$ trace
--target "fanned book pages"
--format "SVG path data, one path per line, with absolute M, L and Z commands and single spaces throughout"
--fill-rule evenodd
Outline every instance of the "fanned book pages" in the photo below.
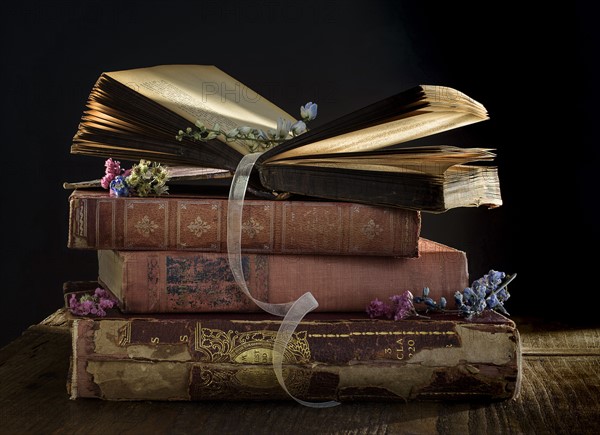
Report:
M 357 110 L 268 149 L 256 161 L 250 183 L 257 191 L 286 193 L 328 199 L 438 212 L 457 207 L 478 206 L 498 207 L 502 204 L 497 168 L 490 163 L 496 155 L 488 148 L 463 148 L 452 146 L 407 146 L 413 140 L 488 119 L 486 107 L 464 94 L 450 87 L 422 85 L 414 87 Z M 214 174 L 231 175 L 243 156 L 251 152 L 247 141 L 214 139 L 204 142 L 184 138 L 180 141 L 175 138 L 179 131 L 193 126 L 198 120 L 209 126 L 219 125 L 224 131 L 244 126 L 264 130 L 275 129 L 279 118 L 295 121 L 292 116 L 215 66 L 201 65 L 164 65 L 101 74 L 92 90 L 71 148 L 72 153 L 127 160 L 147 159 L 176 167 L 211 168 Z M 204 169 L 203 177 L 212 171 Z

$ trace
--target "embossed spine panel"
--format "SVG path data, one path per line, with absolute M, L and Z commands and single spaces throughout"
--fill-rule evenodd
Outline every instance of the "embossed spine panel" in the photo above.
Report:
M 419 244 L 420 258 L 405 258 L 357 256 L 271 255 L 245 254 L 242 261 L 249 288 L 254 298 L 271 303 L 284 303 L 295 300 L 309 290 L 319 303 L 318 311 L 336 311 L 363 312 L 370 301 L 376 298 L 384 300 L 407 289 L 420 295 L 424 286 L 429 286 L 433 298 L 445 297 L 453 301 L 454 291 L 468 287 L 468 266 L 465 252 L 422 238 Z M 179 251 L 127 251 L 99 250 L 99 282 L 119 298 L 122 311 L 139 313 L 162 312 L 261 311 L 258 307 L 240 291 L 230 271 L 226 254 Z
M 495 313 L 487 313 L 481 320 L 469 322 L 454 316 L 434 316 L 433 320 L 410 320 L 398 321 L 357 319 L 347 315 L 338 318 L 311 316 L 300 324 L 284 355 L 284 373 L 286 384 L 294 395 L 305 400 L 352 400 L 367 399 L 418 400 L 506 399 L 517 396 L 520 386 L 520 338 L 514 323 Z M 112 400 L 205 400 L 290 399 L 278 385 L 272 370 L 272 348 L 279 320 L 254 319 L 250 316 L 231 317 L 207 314 L 174 318 L 155 316 L 99 320 L 82 319 L 74 324 L 75 347 L 72 362 L 75 376 L 70 383 L 72 397 L 93 397 Z
M 361 255 L 411 257 L 418 257 L 418 242 L 421 226 L 420 212 L 340 202 L 246 200 L 243 214 L 242 237 L 242 248 L 244 252 L 279 254 Z M 76 249 L 173 250 L 183 250 L 213 252 L 226 252 L 227 199 L 173 195 L 149 198 L 132 197 L 124 198 L 112 198 L 106 192 L 74 190 L 69 199 L 70 210 L 68 247 Z

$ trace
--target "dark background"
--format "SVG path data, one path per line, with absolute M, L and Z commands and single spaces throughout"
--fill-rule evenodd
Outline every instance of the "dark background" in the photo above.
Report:
M 474 8 L 447 2 L 442 6 L 430 2 L 309 0 L 293 4 L 273 1 L 248 2 L 186 1 L 34 1 L 12 2 L 2 8 L 2 136 L 2 271 L 2 306 L 0 347 L 16 337 L 28 326 L 45 318 L 62 304 L 63 281 L 96 278 L 95 252 L 67 250 L 68 194 L 61 183 L 97 178 L 103 174 L 103 160 L 70 155 L 69 148 L 90 89 L 101 72 L 172 63 L 215 64 L 295 116 L 300 105 L 310 100 L 319 103 L 319 124 L 419 83 L 453 86 L 487 106 L 491 120 L 436 136 L 431 142 L 496 148 L 504 205 L 498 209 L 461 209 L 423 217 L 423 235 L 466 251 L 473 280 L 491 268 L 518 274 L 506 306 L 512 314 L 532 314 L 577 323 L 594 317 L 597 301 L 598 182 L 597 85 L 591 81 L 596 77 L 597 33 L 593 13 L 576 2 L 566 2 L 560 9 L 511 6 L 507 3 L 480 2 Z

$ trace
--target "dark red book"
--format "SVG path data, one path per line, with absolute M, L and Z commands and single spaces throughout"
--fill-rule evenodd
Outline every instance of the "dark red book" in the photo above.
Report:
M 417 257 L 421 225 L 421 212 L 395 208 L 380 207 L 346 202 L 286 200 L 278 201 L 255 199 L 246 199 L 244 203 L 241 237 L 242 252 L 265 254 L 356 255 L 372 256 Z M 72 192 L 69 198 L 69 228 L 68 247 L 75 249 L 168 250 L 178 250 L 227 253 L 227 197 L 212 196 L 199 194 L 174 194 L 156 197 L 111 197 L 107 191 L 78 189 Z

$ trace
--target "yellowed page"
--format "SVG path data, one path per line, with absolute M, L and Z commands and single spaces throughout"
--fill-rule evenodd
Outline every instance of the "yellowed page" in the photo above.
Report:
M 446 165 L 432 166 L 428 165 L 422 166 L 414 165 L 398 166 L 381 163 L 376 164 L 372 163 L 342 162 L 332 163 L 328 161 L 321 161 L 305 165 L 307 166 L 316 167 L 338 169 L 345 169 L 361 171 L 376 171 L 381 172 L 404 173 L 439 175 L 443 174 L 447 169 Z M 287 161 L 285 162 L 277 163 L 277 166 L 289 166 Z
M 321 160 L 317 159 L 286 160 L 272 164 L 279 166 L 300 166 L 323 167 L 341 169 L 364 170 L 371 170 L 393 172 L 414 172 L 425 173 L 435 175 L 441 175 L 449 168 L 456 163 L 451 162 L 435 161 L 428 162 L 422 161 L 413 161 L 403 162 L 399 160 L 387 159 L 342 159 L 329 158 Z
M 436 110 L 435 112 L 421 112 L 417 115 L 366 128 L 312 143 L 278 154 L 269 159 L 266 163 L 277 162 L 284 159 L 306 155 L 314 155 L 341 152 L 352 152 L 369 151 L 431 135 L 440 132 L 456 128 L 486 119 L 471 113 L 467 113 L 452 111 L 445 112 Z
M 460 107 L 464 110 L 468 110 L 479 113 L 481 117 L 487 117 L 487 111 L 483 105 L 467 95 L 451 87 L 436 85 L 421 85 L 421 87 L 425 93 L 427 102 L 432 105 L 442 105 L 446 107 Z
M 105 73 L 110 77 L 128 86 L 169 109 L 193 123 L 199 119 L 209 128 L 218 123 L 226 131 L 241 125 L 264 129 L 275 128 L 279 117 L 295 121 L 293 117 L 260 95 L 216 67 L 209 65 L 163 65 L 151 67 Z M 225 142 L 245 155 L 249 150 L 240 142 Z

